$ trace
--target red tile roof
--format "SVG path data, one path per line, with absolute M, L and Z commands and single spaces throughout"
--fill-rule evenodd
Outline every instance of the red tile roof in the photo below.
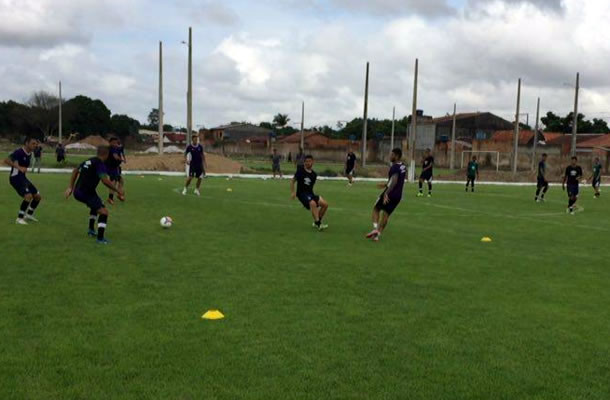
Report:
M 606 148 L 610 148 L 610 134 L 604 134 L 606 135 L 602 135 L 592 138 L 590 138 L 578 144 L 579 147 L 590 148 L 597 148 L 601 147 Z
M 514 130 L 508 131 L 496 131 L 490 139 L 497 142 L 512 142 L 514 139 Z M 519 132 L 519 145 L 526 145 L 532 141 L 534 136 L 534 132 L 527 130 L 523 130 Z

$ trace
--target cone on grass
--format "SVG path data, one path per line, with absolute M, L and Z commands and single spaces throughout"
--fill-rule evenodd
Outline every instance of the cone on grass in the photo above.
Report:
M 224 317 L 224 315 L 218 310 L 209 310 L 203 314 L 201 318 L 203 319 L 212 320 L 216 320 L 223 319 Z

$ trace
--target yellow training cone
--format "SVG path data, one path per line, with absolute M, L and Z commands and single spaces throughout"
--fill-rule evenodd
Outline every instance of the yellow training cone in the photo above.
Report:
M 492 242 L 492 239 L 489 237 L 483 237 L 481 240 L 481 242 L 487 243 Z
M 224 317 L 224 315 L 218 310 L 210 310 L 208 311 L 202 315 L 202 319 L 215 320 L 223 319 Z
M 232 192 L 233 190 L 231 188 L 227 188 L 227 192 Z

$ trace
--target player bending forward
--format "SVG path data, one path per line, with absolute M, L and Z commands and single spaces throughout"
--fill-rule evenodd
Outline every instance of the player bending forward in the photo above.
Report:
M 602 165 L 598 156 L 597 158 L 596 156 L 595 161 L 593 167 L 593 172 L 591 178 L 590 178 L 592 182 L 592 186 L 594 190 L 594 198 L 596 199 L 600 197 L 601 193 L 600 194 L 601 180 L 601 175 Z
M 568 207 L 567 212 L 574 216 L 575 212 L 575 203 L 577 202 L 579 193 L 579 186 L 580 180 L 583 176 L 583 172 L 581 167 L 577 165 L 577 157 L 573 156 L 571 160 L 571 164 L 566 169 L 562 185 L 562 188 L 565 192 L 566 188 L 566 182 L 567 184 L 567 192 L 569 199 Z
M 327 229 L 328 225 L 322 223 L 323 218 L 327 211 L 329 206 L 327 202 L 322 197 L 315 194 L 313 190 L 317 178 L 317 174 L 313 170 L 314 159 L 310 154 L 304 157 L 304 163 L 303 168 L 298 168 L 291 182 L 291 195 L 292 199 L 298 198 L 305 208 L 310 210 L 314 221 L 312 226 L 320 231 Z M 297 183 L 296 193 L 295 191 L 295 183 Z
M 3 163 L 11 167 L 9 177 L 9 181 L 19 196 L 23 198 L 16 223 L 20 225 L 27 225 L 26 220 L 38 222 L 33 214 L 38 205 L 41 200 L 41 196 L 35 186 L 27 179 L 26 174 L 30 164 L 32 154 L 38 145 L 38 140 L 31 138 L 27 138 L 24 143 L 24 146 L 14 151 Z
M 388 174 L 388 180 L 387 184 L 380 184 L 380 188 L 385 188 L 374 206 L 372 214 L 373 230 L 365 236 L 367 238 L 377 242 L 380 238 L 382 233 L 386 227 L 390 216 L 401 201 L 407 168 L 401 161 L 402 156 L 402 152 L 400 148 L 395 148 L 391 153 L 390 157 L 392 164 Z
M 465 191 L 468 192 L 469 183 L 471 186 L 471 192 L 475 192 L 475 182 L 479 177 L 479 165 L 477 161 L 477 157 L 473 156 L 467 167 L 467 180 L 466 184 Z
M 98 195 L 96 189 L 100 181 L 110 190 L 117 193 L 120 200 L 124 200 L 122 190 L 116 187 L 114 183 L 110 180 L 106 168 L 105 161 L 108 159 L 110 151 L 108 147 L 103 146 L 97 148 L 97 156 L 89 159 L 82 163 L 79 167 L 74 169 L 71 177 L 70 184 L 65 193 L 67 199 L 73 194 L 75 199 L 84 204 L 90 209 L 88 232 L 89 236 L 97 238 L 97 243 L 102 244 L 107 244 L 110 242 L 104 238 L 109 212 Z M 94 229 L 96 217 L 97 217 L 98 228 L 97 235 Z

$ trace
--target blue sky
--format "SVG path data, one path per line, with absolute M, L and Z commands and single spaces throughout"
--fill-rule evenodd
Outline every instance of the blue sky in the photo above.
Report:
M 371 61 L 371 87 L 370 116 L 389 117 L 394 104 L 399 115 L 406 115 L 411 106 L 413 59 L 421 59 L 420 108 L 433 115 L 445 115 L 456 101 L 461 111 L 493 111 L 509 120 L 514 112 L 517 78 L 523 78 L 523 110 L 533 113 L 537 96 L 541 96 L 543 108 L 567 113 L 571 107 L 572 91 L 562 83 L 572 81 L 577 70 L 583 76 L 582 111 L 594 117 L 610 117 L 610 55 L 610 38 L 604 17 L 610 13 L 610 5 L 601 0 L 374 0 L 261 0 L 257 2 L 236 0 L 179 0 L 157 1 L 133 0 L 0 0 L 0 51 L 1 99 L 25 100 L 36 89 L 54 90 L 61 79 L 66 97 L 82 94 L 101 99 L 116 113 L 126 113 L 144 121 L 150 109 L 157 106 L 157 41 L 164 41 L 166 122 L 184 126 L 187 48 L 179 42 L 186 39 L 189 26 L 193 26 L 195 71 L 194 82 L 194 124 L 210 126 L 235 120 L 257 122 L 271 119 L 276 112 L 288 113 L 295 121 L 299 119 L 301 101 L 305 101 L 307 125 L 333 124 L 361 115 L 365 62 Z

